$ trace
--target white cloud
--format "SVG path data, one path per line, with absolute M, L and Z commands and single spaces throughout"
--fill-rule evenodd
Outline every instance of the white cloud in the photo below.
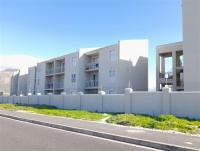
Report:
M 19 73 L 24 74 L 28 73 L 28 67 L 34 66 L 38 63 L 36 62 L 40 62 L 44 59 L 40 58 L 37 58 L 32 56 L 26 55 L 3 55 L 5 56 L 0 56 L 0 71 L 5 69 L 8 68 L 20 69 L 21 72 Z

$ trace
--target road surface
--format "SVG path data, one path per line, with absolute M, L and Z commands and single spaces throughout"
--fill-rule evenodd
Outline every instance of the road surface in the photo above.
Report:
M 105 139 L 88 136 L 76 133 L 68 132 L 51 128 L 36 125 L 0 117 L 0 151 L 9 151 L 13 150 L 18 151 L 155 151 L 154 149 L 146 148 L 141 146 L 131 145 L 114 141 L 107 140 Z

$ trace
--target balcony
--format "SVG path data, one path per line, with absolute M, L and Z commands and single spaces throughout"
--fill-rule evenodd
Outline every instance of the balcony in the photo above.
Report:
M 56 74 L 63 73 L 64 73 L 64 66 L 59 66 L 55 68 L 55 72 Z
M 165 73 L 159 73 L 159 78 L 161 78 L 162 80 L 162 78 L 166 79 L 166 76 L 165 78 L 166 74 L 167 74 L 168 78 L 167 76 L 167 79 L 173 79 L 173 73 L 171 72 L 167 72 L 169 73 L 163 74 Z
M 50 82 L 45 85 L 45 89 L 49 90 L 53 89 L 53 82 Z
M 93 63 L 88 63 L 86 66 L 85 71 L 89 72 L 90 71 L 95 71 L 99 70 L 99 63 L 97 62 L 91 62 Z
M 88 80 L 90 81 L 86 81 L 85 85 L 85 89 L 97 89 L 98 87 L 98 80 Z
M 46 72 L 46 76 L 51 75 L 55 74 L 54 73 L 54 69 L 53 68 L 51 69 L 47 69 Z
M 64 89 L 64 82 L 62 81 L 56 81 L 55 84 L 54 89 Z

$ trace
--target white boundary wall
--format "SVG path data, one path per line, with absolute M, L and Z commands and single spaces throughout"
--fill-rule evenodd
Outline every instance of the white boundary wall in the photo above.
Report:
M 101 112 L 126 113 L 145 114 L 155 116 L 163 114 L 172 114 L 179 117 L 187 117 L 191 118 L 200 119 L 200 92 L 171 92 L 167 89 L 165 89 L 161 92 L 130 92 L 123 94 L 88 94 L 66 95 L 55 95 L 21 96 L 0 96 L 0 103 L 13 103 L 35 105 L 37 104 L 42 105 L 50 105 L 58 107 L 56 108 L 67 109 L 86 110 L 90 111 Z

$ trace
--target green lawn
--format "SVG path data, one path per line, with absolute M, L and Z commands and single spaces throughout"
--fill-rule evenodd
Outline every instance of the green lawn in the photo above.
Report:
M 173 130 L 185 133 L 198 134 L 200 134 L 200 120 L 192 120 L 185 118 L 178 118 L 172 115 L 160 115 L 159 117 L 155 117 L 144 115 L 125 114 L 117 114 L 119 115 L 115 115 L 108 119 L 107 120 L 108 123 L 112 123 L 117 124 L 129 126 L 137 126 L 147 128 L 157 129 L 166 130 Z
M 128 126 L 135 126 L 154 129 L 169 130 L 179 131 L 179 132 L 195 134 L 200 134 L 200 120 L 192 120 L 185 118 L 178 118 L 172 115 L 162 115 L 158 117 L 154 117 L 145 115 L 123 114 L 108 114 L 98 113 L 80 110 L 67 110 L 57 109 L 56 107 L 50 106 L 26 106 L 14 104 L 0 104 L 0 109 L 4 109 L 18 111 L 25 111 L 29 112 L 42 114 L 55 116 L 68 117 L 76 119 L 81 119 L 94 121 L 98 121 L 107 119 L 106 122 Z
M 67 110 L 57 109 L 56 107 L 50 106 L 38 106 L 40 105 L 34 106 L 25 106 L 14 104 L 0 104 L 0 109 L 4 109 L 18 111 L 25 111 L 29 112 L 42 114 L 55 116 L 68 117 L 76 119 L 81 119 L 94 121 L 98 121 L 103 119 L 109 116 L 108 114 L 104 114 L 100 113 L 91 112 L 80 110 Z

